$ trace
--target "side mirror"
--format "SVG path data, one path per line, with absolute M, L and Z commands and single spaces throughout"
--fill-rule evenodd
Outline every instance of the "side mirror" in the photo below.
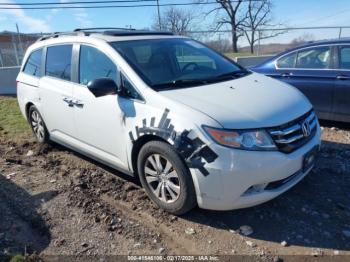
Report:
M 87 88 L 94 94 L 95 97 L 107 96 L 106 95 L 118 94 L 120 91 L 117 85 L 113 79 L 107 78 L 99 78 L 97 79 L 92 80 L 87 84 Z

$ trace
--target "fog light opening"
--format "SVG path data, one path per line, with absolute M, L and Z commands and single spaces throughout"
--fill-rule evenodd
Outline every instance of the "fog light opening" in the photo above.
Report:
M 249 188 L 245 192 L 243 195 L 247 195 L 260 193 L 264 191 L 264 190 L 268 184 L 269 183 L 264 183 L 260 184 L 254 185 Z

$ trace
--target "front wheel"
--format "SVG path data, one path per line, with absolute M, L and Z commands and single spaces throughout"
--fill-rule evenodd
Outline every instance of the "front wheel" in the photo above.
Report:
M 178 215 L 184 214 L 193 208 L 196 204 L 196 197 L 193 182 L 189 170 L 183 161 L 170 144 L 160 141 L 152 141 L 145 144 L 140 151 L 138 158 L 138 171 L 141 183 L 151 200 L 161 208 L 171 213 Z

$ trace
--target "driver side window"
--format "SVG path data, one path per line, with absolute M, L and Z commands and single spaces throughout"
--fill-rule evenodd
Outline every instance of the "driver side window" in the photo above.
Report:
M 301 51 L 298 52 L 296 64 L 296 68 L 313 69 L 324 69 L 329 68 L 330 62 L 330 47 L 328 46 L 323 46 L 321 47 L 317 47 L 311 48 Z
M 81 45 L 80 50 L 79 76 L 79 80 L 80 84 L 87 85 L 89 81 L 100 78 L 109 78 L 113 79 L 118 84 L 117 77 L 117 68 L 113 61 L 109 58 L 103 53 L 97 49 L 91 46 Z

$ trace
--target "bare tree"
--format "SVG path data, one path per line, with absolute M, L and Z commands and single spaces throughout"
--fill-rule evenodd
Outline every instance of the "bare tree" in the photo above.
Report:
M 307 42 L 314 41 L 315 39 L 314 35 L 310 33 L 304 33 L 304 34 L 298 37 L 293 39 L 291 43 L 291 44 L 293 47 Z
M 242 29 L 243 24 L 246 19 L 246 14 L 244 11 L 244 7 L 243 3 L 247 0 L 238 0 L 234 1 L 228 0 L 215 0 L 219 6 L 216 7 L 207 13 L 206 16 L 216 11 L 216 17 L 215 26 L 214 30 L 219 30 L 222 26 L 227 25 L 229 26 L 231 31 L 232 37 L 232 46 L 233 52 L 238 52 L 238 39 L 244 35 Z M 207 0 L 199 0 L 196 2 L 204 2 Z
M 263 39 L 271 38 L 286 32 L 285 30 L 281 31 L 273 31 L 269 32 L 260 30 L 268 26 L 273 27 L 277 25 L 272 23 L 272 4 L 271 0 L 260 0 L 262 1 L 249 0 L 248 3 L 246 17 L 245 21 L 241 24 L 244 30 L 244 33 L 250 46 L 250 51 L 253 55 L 254 51 L 254 47 L 255 43 Z
M 204 41 L 205 44 L 212 48 L 221 53 L 227 53 L 231 51 L 232 50 L 232 46 L 230 41 L 227 39 L 221 39 L 217 40 L 210 40 Z
M 160 21 L 161 25 L 159 25 L 159 21 L 158 16 L 154 18 L 154 22 L 152 26 L 152 28 L 157 30 L 157 29 L 161 28 L 166 31 L 170 31 L 177 34 L 184 35 L 192 28 L 195 17 L 192 11 L 179 9 L 172 7 L 170 7 L 170 8 L 164 11 L 161 15 Z

